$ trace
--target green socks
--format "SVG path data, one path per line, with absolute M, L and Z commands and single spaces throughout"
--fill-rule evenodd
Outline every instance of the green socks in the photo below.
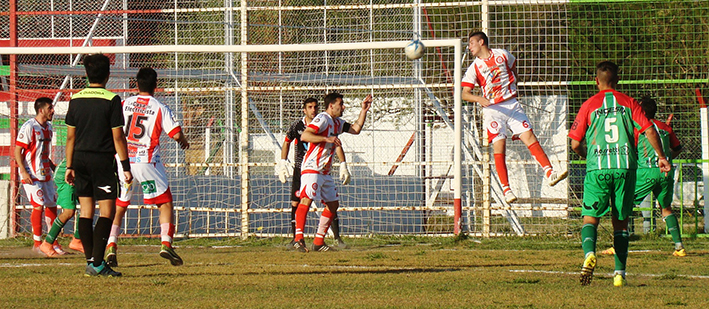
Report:
M 679 227 L 678 221 L 675 215 L 671 214 L 663 218 L 664 222 L 665 220 L 666 227 L 671 236 L 673 241 L 676 245 L 679 244 L 681 245 L 682 241 L 680 232 Z
M 618 271 L 620 270 L 625 271 L 626 267 L 628 253 L 629 239 L 629 234 L 627 230 L 621 231 L 614 231 L 614 237 L 615 259 L 615 270 Z
M 52 244 L 54 243 L 59 233 L 64 226 L 66 224 L 59 220 L 58 216 L 53 222 L 53 223 L 45 239 L 46 242 Z
M 584 252 L 584 257 L 590 252 L 596 252 L 597 231 L 597 227 L 592 224 L 584 224 L 581 230 L 582 247 Z

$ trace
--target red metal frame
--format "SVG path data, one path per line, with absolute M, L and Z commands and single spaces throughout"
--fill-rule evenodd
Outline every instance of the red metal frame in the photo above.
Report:
M 10 102 L 10 130 L 11 146 L 17 138 L 18 128 L 18 108 L 17 85 L 18 72 L 17 67 L 17 55 L 10 55 L 10 73 L 9 80 Z M 17 168 L 17 164 L 14 159 L 14 156 L 11 156 L 10 165 L 11 169 L 10 173 L 11 199 L 11 212 L 13 215 L 10 221 L 10 229 L 11 237 L 15 236 L 17 232 L 19 215 L 16 208 L 18 200 L 19 186 Z M 9 0 L 9 25 L 10 47 L 16 47 L 18 43 L 17 22 L 17 0 Z M 14 153 L 14 147 L 11 147 L 9 152 Z

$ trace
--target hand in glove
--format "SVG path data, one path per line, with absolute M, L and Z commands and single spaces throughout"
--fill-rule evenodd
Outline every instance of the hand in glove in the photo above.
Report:
M 286 183 L 287 179 L 291 177 L 292 177 L 292 167 L 290 167 L 290 163 L 286 160 L 285 159 L 281 159 L 281 160 L 277 162 L 276 168 L 276 172 L 278 175 L 279 179 L 282 183 Z
M 341 179 L 343 185 L 345 185 L 349 184 L 351 177 L 351 175 L 348 169 L 347 164 L 346 162 L 341 162 L 339 171 L 340 173 L 340 181 Z

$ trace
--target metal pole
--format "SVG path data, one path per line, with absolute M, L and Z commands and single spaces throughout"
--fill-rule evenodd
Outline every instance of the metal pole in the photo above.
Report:
M 240 59 L 241 69 L 241 131 L 239 137 L 241 177 L 241 239 L 247 239 L 249 231 L 249 216 L 248 212 L 250 200 L 249 199 L 250 180 L 248 163 L 249 163 L 249 106 L 247 89 L 248 81 L 248 68 L 247 64 L 248 54 L 243 52 Z M 241 45 L 247 45 L 248 41 L 247 31 L 248 25 L 247 0 L 241 0 Z
M 10 100 L 10 144 L 13 146 L 17 138 L 18 128 L 18 107 L 19 103 L 17 89 L 18 68 L 17 63 L 17 55 L 11 54 L 9 58 L 10 70 L 9 82 Z M 14 159 L 10 159 L 10 165 L 11 169 L 10 173 L 11 199 L 11 210 L 9 214 L 11 216 L 10 225 L 10 237 L 15 237 L 17 230 L 17 221 L 19 218 L 16 207 L 19 188 L 19 181 L 18 177 L 17 164 Z M 9 16 L 10 38 L 9 47 L 18 47 L 17 14 L 17 0 L 9 0 Z M 14 153 L 14 147 L 10 147 L 10 154 Z
M 461 82 L 462 76 L 462 66 L 461 62 L 462 54 L 462 47 L 460 42 L 454 46 L 455 55 L 454 64 L 455 64 L 454 79 L 454 123 L 455 127 L 454 134 L 454 182 L 453 186 L 454 190 L 454 234 L 458 235 L 461 230 L 461 213 L 462 207 L 461 203 L 462 181 L 462 100 L 461 96 L 462 88 Z

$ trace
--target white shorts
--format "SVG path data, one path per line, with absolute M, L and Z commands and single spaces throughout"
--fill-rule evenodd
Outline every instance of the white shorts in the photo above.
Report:
M 517 100 L 514 98 L 485 108 L 483 108 L 483 114 L 484 124 L 488 134 L 488 141 L 492 144 L 497 141 L 509 137 L 513 139 L 519 139 L 519 134 L 532 130 L 530 122 L 521 106 Z
M 131 172 L 134 178 L 134 182 L 139 182 L 143 193 L 144 203 L 157 205 L 169 202 L 172 202 L 172 196 L 169 187 L 165 168 L 162 163 L 131 163 Z M 123 207 L 127 207 L 130 203 L 132 195 L 132 184 L 125 184 L 125 177 L 123 172 L 118 173 L 121 184 L 119 197 L 115 205 Z
M 333 180 L 330 174 L 326 175 L 313 173 L 301 174 L 301 184 L 299 192 L 297 193 L 300 198 L 306 197 L 315 201 L 320 200 L 324 203 L 339 201 L 339 197 Z
M 26 193 L 28 199 L 33 207 L 56 207 L 57 195 L 55 185 L 53 181 L 48 181 L 44 182 L 34 181 L 33 184 L 23 184 L 23 187 Z

